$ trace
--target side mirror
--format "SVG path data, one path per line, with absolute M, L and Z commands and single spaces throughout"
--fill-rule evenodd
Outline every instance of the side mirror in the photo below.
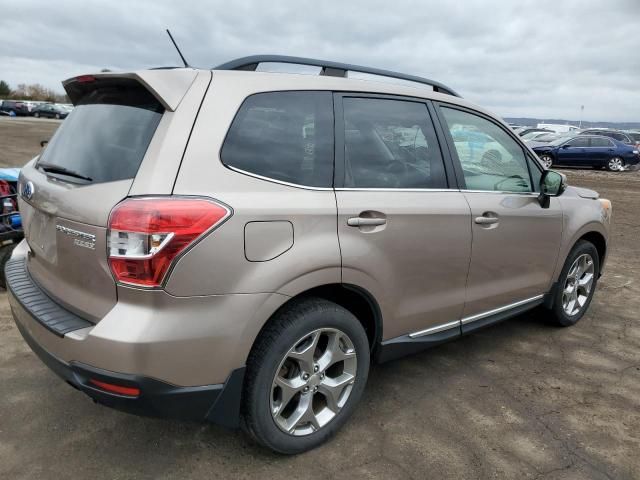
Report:
M 538 198 L 542 208 L 548 208 L 550 203 L 550 197 L 556 197 L 561 195 L 566 190 L 567 184 L 567 177 L 563 174 L 550 169 L 543 172 L 540 182 L 540 194 Z
M 563 149 L 566 149 L 571 147 L 571 145 L 569 144 L 564 144 L 560 147 Z
M 41 140 L 40 142 L 40 146 L 44 148 L 48 143 L 48 140 Z

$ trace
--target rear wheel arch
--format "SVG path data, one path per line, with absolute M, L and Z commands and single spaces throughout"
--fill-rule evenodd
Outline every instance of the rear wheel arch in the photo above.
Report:
M 382 340 L 382 315 L 378 304 L 374 297 L 366 290 L 356 285 L 335 283 L 336 284 L 327 284 L 311 288 L 290 298 L 275 311 L 263 325 L 253 341 L 254 345 L 263 332 L 272 322 L 283 309 L 287 308 L 295 302 L 303 301 L 308 298 L 321 298 L 338 304 L 353 314 L 359 321 L 366 332 L 372 354 Z

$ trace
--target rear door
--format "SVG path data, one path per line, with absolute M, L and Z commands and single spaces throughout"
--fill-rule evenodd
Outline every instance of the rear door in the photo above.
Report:
M 478 153 L 458 163 L 459 184 L 464 185 L 464 195 L 471 209 L 473 245 L 467 284 L 466 299 L 462 321 L 463 333 L 480 325 L 497 310 L 508 309 L 529 302 L 539 301 L 550 287 L 562 236 L 562 208 L 557 198 L 552 198 L 549 208 L 542 208 L 538 201 L 538 187 L 542 172 L 537 162 L 530 157 L 509 130 L 483 114 L 455 106 L 441 104 L 439 111 L 453 152 L 464 151 L 449 133 L 461 130 L 481 132 L 491 137 L 501 148 L 501 159 L 486 159 Z
M 611 156 L 613 156 L 615 152 L 615 146 L 613 141 L 609 138 L 602 136 L 592 136 L 594 137 L 589 137 L 592 165 L 605 166 Z
M 31 250 L 28 260 L 28 270 L 36 282 L 63 305 L 81 315 L 91 319 L 100 319 L 116 302 L 116 288 L 107 263 L 106 227 L 111 208 L 128 195 L 131 185 L 165 111 L 164 107 L 148 90 L 134 79 L 109 79 L 73 83 L 67 86 L 76 104 L 74 111 L 61 125 L 40 157 L 28 164 L 21 172 L 20 187 L 21 194 L 20 205 L 26 240 Z
M 462 310 L 471 244 L 470 210 L 463 194 L 454 187 L 452 167 L 445 164 L 427 102 L 407 98 L 343 94 L 335 94 L 336 124 L 336 195 L 338 210 L 338 230 L 342 259 L 342 282 L 366 288 L 379 302 L 385 322 L 383 337 L 387 339 L 407 334 L 420 334 L 442 328 L 453 336 L 459 334 L 459 320 Z

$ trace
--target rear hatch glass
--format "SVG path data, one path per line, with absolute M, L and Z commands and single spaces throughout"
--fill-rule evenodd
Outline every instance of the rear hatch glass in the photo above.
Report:
M 98 183 L 134 178 L 163 113 L 163 108 L 155 98 L 136 81 L 124 79 L 110 79 L 97 82 L 84 82 L 70 88 L 78 98 L 77 106 L 59 128 L 39 160 L 38 165 L 48 169 L 53 175 L 61 175 L 85 182 Z
M 21 183 L 32 182 L 33 193 L 30 198 L 21 197 L 20 204 L 26 238 L 33 253 L 28 258 L 28 269 L 33 279 L 52 297 L 75 313 L 96 322 L 111 309 L 117 300 L 115 283 L 107 263 L 106 229 L 109 214 L 113 207 L 128 195 L 129 190 L 164 112 L 160 102 L 138 82 L 125 78 L 104 78 L 64 85 L 76 107 L 63 122 L 36 163 L 23 168 Z

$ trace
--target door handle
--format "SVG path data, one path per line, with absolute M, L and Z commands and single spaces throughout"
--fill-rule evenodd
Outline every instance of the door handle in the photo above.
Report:
M 353 218 L 348 218 L 347 223 L 348 226 L 356 227 L 367 226 L 378 226 L 386 224 L 386 218 L 377 218 L 355 217 L 351 217 Z
M 488 225 L 495 224 L 499 222 L 499 219 L 496 217 L 481 216 L 475 218 L 475 223 L 481 225 Z

